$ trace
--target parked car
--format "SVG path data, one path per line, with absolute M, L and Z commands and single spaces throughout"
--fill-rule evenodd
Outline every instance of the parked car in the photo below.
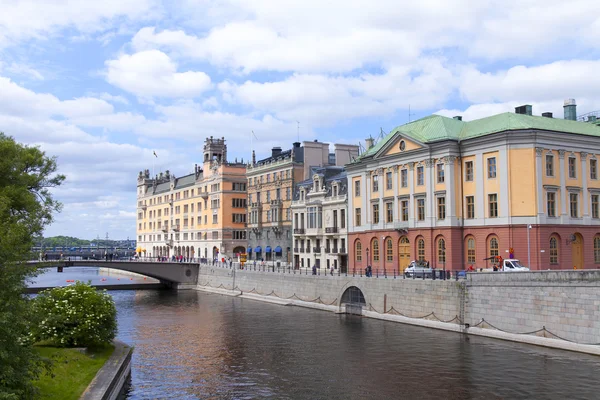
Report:
M 529 271 L 530 269 L 529 268 L 522 265 L 518 259 L 504 259 L 502 263 L 502 265 L 499 269 L 500 271 L 507 272 L 525 271 Z
M 404 274 L 408 277 L 420 277 L 422 278 L 424 274 L 426 277 L 431 277 L 433 272 L 432 268 L 429 267 L 429 262 L 425 261 L 411 261 L 408 267 L 404 270 Z

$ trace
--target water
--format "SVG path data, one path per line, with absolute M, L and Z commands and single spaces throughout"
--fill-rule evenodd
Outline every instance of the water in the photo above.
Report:
M 293 307 L 286 307 L 243 299 L 192 291 L 112 291 L 119 313 L 119 339 L 134 346 L 132 385 L 126 397 L 130 399 L 392 399 L 566 399 L 597 399 L 600 387 L 597 372 L 600 366 L 599 357 L 475 337 L 382 321 Z
M 157 283 L 158 280 L 151 278 L 147 278 L 122 274 L 117 271 L 100 271 L 99 268 L 85 267 L 65 267 L 62 273 L 58 273 L 56 267 L 52 268 L 42 269 L 43 273 L 32 279 L 27 286 L 34 287 L 66 286 L 72 284 L 66 280 L 76 280 L 86 282 L 90 281 L 95 285 L 136 284 L 145 283 Z

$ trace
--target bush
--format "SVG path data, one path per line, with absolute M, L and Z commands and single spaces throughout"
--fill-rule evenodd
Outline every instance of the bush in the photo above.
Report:
M 36 342 L 43 341 L 49 341 L 56 346 L 71 347 L 91 347 L 109 343 L 113 340 L 117 332 L 116 309 L 112 297 L 104 291 L 98 291 L 88 284 L 79 282 L 68 287 L 50 289 L 40 293 L 33 301 L 33 310 L 36 324 L 31 328 L 31 339 Z

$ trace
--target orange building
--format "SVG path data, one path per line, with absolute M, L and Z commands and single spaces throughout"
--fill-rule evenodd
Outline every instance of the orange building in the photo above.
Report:
M 247 197 L 245 172 L 246 164 L 227 161 L 227 148 L 224 138 L 216 139 L 212 137 L 205 140 L 202 167 L 196 165 L 194 173 L 177 178 L 168 170 L 151 179 L 149 169 L 139 173 L 137 185 L 137 232 L 138 246 L 145 250 L 145 256 L 160 257 L 182 256 L 188 258 L 204 258 L 209 260 L 232 257 L 244 252 L 247 244 L 246 235 L 246 217 Z
M 374 269 L 402 272 L 412 260 L 425 260 L 438 269 L 490 268 L 492 256 L 513 256 L 532 269 L 600 268 L 600 184 L 598 166 L 600 155 L 600 128 L 594 115 L 577 121 L 574 99 L 565 102 L 565 119 L 553 118 L 551 113 L 534 116 L 530 105 L 517 107 L 514 113 L 504 113 L 466 122 L 460 117 L 450 118 L 434 115 L 398 127 L 376 144 L 368 139 L 366 152 L 356 161 L 346 166 L 348 181 L 348 238 L 350 267 L 359 269 L 371 264 Z

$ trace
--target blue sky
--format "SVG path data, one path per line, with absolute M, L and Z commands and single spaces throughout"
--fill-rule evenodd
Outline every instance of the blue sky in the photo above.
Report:
M 201 158 L 202 144 L 207 136 L 224 136 L 229 144 L 229 158 L 247 159 L 250 155 L 250 131 L 256 132 L 255 148 L 259 158 L 268 155 L 272 146 L 290 147 L 297 136 L 296 121 L 300 121 L 300 140 L 355 143 L 407 122 L 409 104 L 413 120 L 434 113 L 450 116 L 461 114 L 467 120 L 507 111 L 521 104 L 532 104 L 535 115 L 548 110 L 561 117 L 564 98 L 576 98 L 580 114 L 600 109 L 600 48 L 600 3 L 592 0 L 503 2 L 499 1 L 439 1 L 401 2 L 389 0 L 275 1 L 212 0 L 165 2 L 157 0 L 106 0 L 99 2 L 0 0 L 0 130 L 24 143 L 36 145 L 58 158 L 60 171 L 68 176 L 66 184 L 54 193 L 66 206 L 45 234 L 118 238 L 135 237 L 135 188 L 137 172 L 145 168 L 169 169 L 177 175 L 187 174 Z

